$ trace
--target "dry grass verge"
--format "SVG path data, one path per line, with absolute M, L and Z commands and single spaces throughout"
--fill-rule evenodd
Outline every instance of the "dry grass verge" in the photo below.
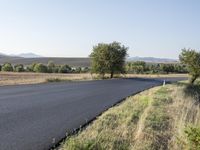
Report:
M 67 81 L 94 80 L 98 79 L 100 78 L 96 75 L 95 74 L 91 75 L 90 73 L 74 74 L 69 73 L 69 74 L 42 73 L 24 73 L 6 72 L 0 72 L 0 86 L 7 85 L 11 85 L 30 84 L 34 84 L 48 82 L 56 82 Z M 115 76 L 118 77 L 146 77 L 150 78 L 161 77 L 184 77 L 188 75 L 178 74 L 160 75 L 142 75 L 130 74 L 126 74 L 128 75 Z M 104 76 L 106 77 L 106 78 L 110 76 L 108 75 Z
M 5 85 L 12 85 L 29 84 L 34 84 L 48 82 L 52 82 L 69 81 L 86 80 L 93 80 L 93 76 L 92 75 L 88 73 L 84 74 L 63 74 L 39 73 L 17 73 L 1 72 L 0 75 L 0 86 Z
M 200 129 L 199 130 L 200 122 L 200 107 L 196 100 L 185 92 L 186 87 L 183 83 L 179 85 L 175 84 L 173 85 L 167 85 L 164 87 L 157 87 L 128 98 L 121 104 L 110 109 L 104 113 L 96 120 L 88 126 L 85 130 L 81 131 L 76 135 L 67 138 L 65 142 L 61 145 L 60 149 L 65 150 L 136 150 L 164 150 L 169 149 L 173 150 L 192 149 L 198 149 L 200 145 L 199 137 Z

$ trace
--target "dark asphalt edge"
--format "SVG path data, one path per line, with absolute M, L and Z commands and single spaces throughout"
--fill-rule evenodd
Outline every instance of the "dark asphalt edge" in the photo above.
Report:
M 68 133 L 68 136 L 66 136 L 60 140 L 59 140 L 57 144 L 53 145 L 49 150 L 59 150 L 60 147 L 63 142 L 67 140 L 66 139 L 74 135 L 75 135 L 80 132 L 87 128 L 90 124 L 91 124 L 99 117 L 104 113 L 110 109 L 116 106 L 118 106 L 124 102 L 127 98 L 134 96 L 147 90 L 149 90 L 155 87 L 158 87 L 162 85 L 162 83 L 159 84 L 154 86 L 152 86 L 150 87 L 137 92 L 126 97 L 120 100 L 116 103 L 110 106 L 108 106 L 100 113 L 95 117 L 94 118 L 89 120 L 84 124 L 82 125 L 78 128 L 71 131 L 65 133 Z M 171 82 L 167 82 L 166 84 L 171 84 Z

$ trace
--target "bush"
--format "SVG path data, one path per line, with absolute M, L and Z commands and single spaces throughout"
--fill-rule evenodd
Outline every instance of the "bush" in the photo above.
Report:
M 50 78 L 45 80 L 47 81 L 45 82 L 60 82 L 64 80 L 57 78 Z
M 5 63 L 2 67 L 2 71 L 12 72 L 13 70 L 13 66 L 9 63 Z
M 70 69 L 72 68 L 67 65 L 62 65 L 61 67 L 60 65 L 59 72 L 60 73 L 70 73 L 72 69 Z
M 86 67 L 82 68 L 81 71 L 82 73 L 86 73 L 90 71 L 90 68 Z
M 56 67 L 54 63 L 52 62 L 54 61 L 49 61 L 47 65 L 48 71 L 50 73 L 55 73 L 55 69 Z
M 37 63 L 34 67 L 34 72 L 43 73 L 47 73 L 48 71 L 48 69 L 46 65 L 39 63 L 38 65 Z
M 17 72 L 23 72 L 24 71 L 24 67 L 23 64 L 18 64 L 14 66 L 14 71 Z
M 36 64 L 37 63 L 32 63 L 31 65 L 27 66 L 26 71 L 29 72 L 34 72 L 34 68 Z

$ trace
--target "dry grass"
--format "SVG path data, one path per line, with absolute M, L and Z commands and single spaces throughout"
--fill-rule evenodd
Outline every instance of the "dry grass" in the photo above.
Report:
M 195 98 L 185 94 L 185 85 L 175 85 L 167 85 L 164 87 L 157 87 L 143 92 L 135 96 L 130 97 L 126 99 L 123 103 L 110 109 L 104 113 L 96 120 L 84 130 L 73 136 L 68 138 L 61 146 L 60 149 L 65 150 L 130 150 L 146 150 L 144 149 L 153 150 L 164 150 L 168 149 L 175 150 L 182 150 L 192 149 L 185 131 L 188 125 L 192 125 L 197 127 L 200 126 L 200 107 Z
M 200 105 L 196 98 L 195 97 L 197 96 L 193 95 L 193 96 L 187 94 L 186 90 L 185 92 L 186 87 L 184 85 L 174 88 L 172 95 L 174 98 L 174 102 L 171 106 L 170 112 L 173 117 L 173 133 L 174 131 L 173 137 L 171 140 L 171 146 L 170 144 L 171 149 L 181 150 L 185 149 L 189 149 L 191 148 L 188 142 L 185 132 L 184 132 L 187 127 L 192 125 L 193 126 L 199 127 L 200 125 Z M 200 94 L 200 90 L 199 93 L 197 94 Z
M 129 77 L 127 78 L 136 77 L 141 77 L 146 78 L 144 77 L 152 78 L 167 77 L 187 77 L 190 75 L 186 74 L 125 74 L 124 77 Z
M 39 83 L 48 82 L 48 80 L 55 81 L 54 79 L 56 79 L 60 81 L 83 80 L 91 80 L 94 78 L 90 75 L 92 74 L 58 74 L 40 73 L 13 73 L 1 72 L 0 75 L 0 86 L 5 85 L 11 85 L 28 84 L 34 84 Z
M 29 84 L 33 84 L 47 82 L 53 82 L 68 81 L 87 80 L 99 79 L 97 75 L 93 74 L 92 76 L 90 73 L 74 74 L 59 74 L 41 73 L 22 73 L 4 72 L 0 72 L 0 86 L 5 85 L 10 85 Z M 156 77 L 177 77 L 188 76 L 186 75 L 181 74 L 157 75 L 142 75 L 132 74 L 128 74 L 126 75 L 122 75 L 117 77 L 147 77 L 151 78 Z M 109 75 L 106 75 L 106 77 L 109 77 Z

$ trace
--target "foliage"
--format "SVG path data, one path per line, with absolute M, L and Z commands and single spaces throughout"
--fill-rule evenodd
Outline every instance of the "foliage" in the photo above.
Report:
M 170 64 L 157 63 L 153 64 L 154 63 L 148 63 L 141 61 L 137 61 L 135 62 L 127 62 L 126 67 L 126 71 L 129 73 L 144 74 L 144 73 L 148 74 L 148 73 L 152 74 L 157 73 L 187 73 L 187 69 L 186 66 L 178 63 Z
M 161 68 L 162 71 L 167 73 L 168 74 L 170 72 L 174 72 L 175 68 L 174 69 L 174 65 L 170 64 L 163 64 L 162 63 Z
M 40 63 L 32 63 L 31 65 L 24 67 L 24 65 L 22 64 L 18 64 L 13 67 L 12 64 L 8 63 L 5 63 L 2 67 L 0 64 L 0 71 L 8 71 L 13 72 L 11 71 L 20 72 L 25 72 L 23 71 L 30 72 L 47 73 L 86 73 L 90 71 L 90 68 L 86 67 L 74 67 L 73 69 L 69 66 L 67 64 L 63 65 L 59 65 L 61 66 L 55 64 L 51 61 L 49 61 L 47 65 Z
M 23 64 L 18 64 L 14 66 L 14 71 L 17 72 L 23 72 L 24 71 L 24 67 Z
M 50 73 L 55 73 L 56 71 L 55 72 L 56 68 L 56 67 L 53 61 L 49 61 L 47 65 L 48 71 Z
M 104 77 L 105 73 L 110 73 L 111 77 L 112 78 L 115 73 L 124 73 L 125 71 L 125 59 L 127 55 L 127 52 L 128 48 L 121 44 L 117 42 L 112 42 L 114 43 L 107 44 L 103 43 L 99 43 L 98 45 L 93 47 L 93 51 L 90 56 L 92 60 L 92 72 L 100 74 Z
M 190 85 L 186 85 L 184 89 L 184 93 L 187 98 L 188 96 L 193 98 L 195 100 L 197 104 L 200 103 L 200 85 L 198 84 L 188 84 Z
M 29 72 L 34 72 L 34 68 L 37 63 L 32 63 L 32 64 L 26 67 L 26 71 Z
M 5 63 L 2 67 L 2 71 L 12 72 L 14 70 L 12 65 L 9 63 Z
M 47 66 L 44 65 L 40 63 L 36 64 L 34 67 L 34 71 L 33 69 L 34 72 L 43 73 L 47 73 L 48 71 L 48 70 Z
M 193 84 L 198 77 L 200 77 L 200 52 L 196 52 L 195 50 L 191 49 L 182 49 L 182 51 L 179 57 L 179 58 L 182 63 L 187 65 L 189 72 L 190 73 L 192 77 L 190 81 Z
M 72 69 L 70 69 L 72 68 L 67 65 L 61 65 L 59 68 L 59 73 L 70 73 Z

